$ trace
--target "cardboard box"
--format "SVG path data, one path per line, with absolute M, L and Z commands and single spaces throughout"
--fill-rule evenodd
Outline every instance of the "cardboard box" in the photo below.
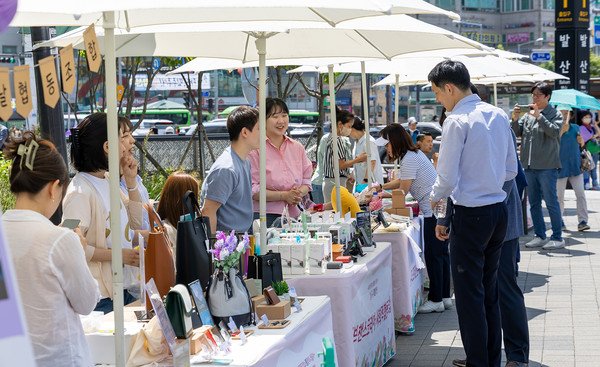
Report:
M 291 314 L 291 310 L 290 301 L 282 301 L 275 305 L 262 304 L 256 305 L 256 312 L 259 317 L 266 315 L 268 319 L 272 320 L 283 319 L 287 317 Z
M 245 279 L 245 283 L 251 297 L 254 297 L 262 294 L 261 291 L 262 281 L 260 280 L 256 281 L 258 280 L 251 278 L 249 279 Z
M 408 207 L 404 207 L 406 208 L 396 209 L 396 215 L 404 216 L 413 218 L 412 217 L 412 208 Z
M 251 300 L 252 303 L 255 309 L 259 305 L 266 302 L 265 296 L 262 294 L 260 294 L 260 295 L 252 297 Z
M 392 208 L 401 209 L 406 207 L 405 198 L 405 194 L 403 190 L 392 190 Z
M 193 330 L 193 333 L 190 339 L 190 354 L 196 354 L 201 352 L 203 347 L 207 350 L 211 352 L 215 352 L 218 348 L 216 342 L 212 336 L 211 332 L 212 326 L 206 326 L 206 325 L 199 328 Z

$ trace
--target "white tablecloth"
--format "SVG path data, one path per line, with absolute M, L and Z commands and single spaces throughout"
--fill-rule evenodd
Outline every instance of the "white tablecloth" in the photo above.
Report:
M 291 315 L 287 318 L 291 323 L 283 329 L 259 329 L 255 327 L 248 327 L 244 330 L 254 330 L 254 334 L 248 337 L 246 344 L 242 345 L 240 341 L 232 341 L 231 349 L 233 353 L 221 357 L 234 360 L 227 366 L 234 367 L 247 367 L 251 366 L 270 367 L 276 366 L 287 367 L 291 366 L 306 367 L 314 367 L 319 366 L 323 358 L 317 354 L 322 352 L 322 338 L 327 337 L 335 343 L 334 334 L 332 330 L 332 309 L 329 297 L 325 296 L 306 297 L 302 304 L 302 311 L 298 313 L 293 307 Z M 112 334 L 105 334 L 105 348 L 114 349 L 114 340 Z M 170 355 L 166 360 L 151 366 L 173 366 L 172 359 Z M 210 364 L 202 364 L 202 366 L 213 366 Z
M 377 242 L 390 242 L 392 249 L 392 279 L 393 299 L 395 326 L 396 331 L 409 333 L 414 331 L 414 317 L 423 301 L 423 287 L 425 274 L 425 266 L 423 258 L 423 252 L 422 231 L 411 226 L 403 232 L 388 232 L 374 233 L 373 239 Z M 423 217 L 421 216 L 412 220 L 422 228 L 423 224 Z
M 327 295 L 331 298 L 333 313 L 333 321 L 335 340 L 335 352 L 340 366 L 381 366 L 395 354 L 395 344 L 392 289 L 392 250 L 389 243 L 378 243 L 377 247 L 374 252 L 368 252 L 365 257 L 359 257 L 358 262 L 348 269 L 329 271 L 325 274 L 321 275 L 304 276 L 287 279 L 289 285 L 294 286 L 299 296 Z

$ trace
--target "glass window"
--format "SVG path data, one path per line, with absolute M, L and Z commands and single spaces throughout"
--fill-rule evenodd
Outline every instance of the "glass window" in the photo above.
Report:
M 503 10 L 505 12 L 510 12 L 514 11 L 515 8 L 514 4 L 514 0 L 505 0 L 503 1 L 504 5 Z
M 243 95 L 242 90 L 241 82 L 241 78 L 237 71 L 233 71 L 230 73 L 224 70 L 220 70 L 218 73 L 218 88 L 219 97 L 235 97 Z
M 533 9 L 532 6 L 533 1 L 531 0 L 516 0 L 518 1 L 519 9 L 517 10 L 529 10 Z
M 17 46 L 9 45 L 3 45 L 2 48 L 2 53 L 5 54 L 17 54 Z
M 543 9 L 548 9 L 552 10 L 555 9 L 555 1 L 553 0 L 543 0 Z
M 436 0 L 435 3 L 435 5 L 441 8 L 449 10 L 455 10 L 455 0 Z

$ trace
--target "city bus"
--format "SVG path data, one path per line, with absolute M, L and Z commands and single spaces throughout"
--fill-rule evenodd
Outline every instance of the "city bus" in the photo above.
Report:
M 191 123 L 196 123 L 197 119 L 197 112 L 194 111 L 193 117 L 189 110 L 185 109 L 147 109 L 144 119 L 161 120 L 168 120 L 173 121 L 174 124 L 179 127 L 189 127 Z M 142 108 L 137 108 L 131 110 L 131 120 L 139 120 L 142 113 Z M 208 121 L 211 116 L 210 112 L 202 111 L 203 121 Z

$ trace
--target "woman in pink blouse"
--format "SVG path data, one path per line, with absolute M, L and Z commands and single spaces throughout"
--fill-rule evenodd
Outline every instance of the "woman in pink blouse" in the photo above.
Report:
M 296 217 L 301 213 L 297 205 L 311 189 L 312 162 L 308 159 L 304 147 L 298 142 L 286 136 L 289 122 L 289 110 L 284 101 L 278 98 L 266 98 L 266 133 L 267 137 L 266 146 L 266 197 L 267 227 L 269 227 L 276 218 L 281 216 L 282 212 L 287 204 L 290 217 Z M 252 190 L 254 209 L 254 218 L 259 219 L 259 150 L 254 150 L 249 154 L 252 170 Z

